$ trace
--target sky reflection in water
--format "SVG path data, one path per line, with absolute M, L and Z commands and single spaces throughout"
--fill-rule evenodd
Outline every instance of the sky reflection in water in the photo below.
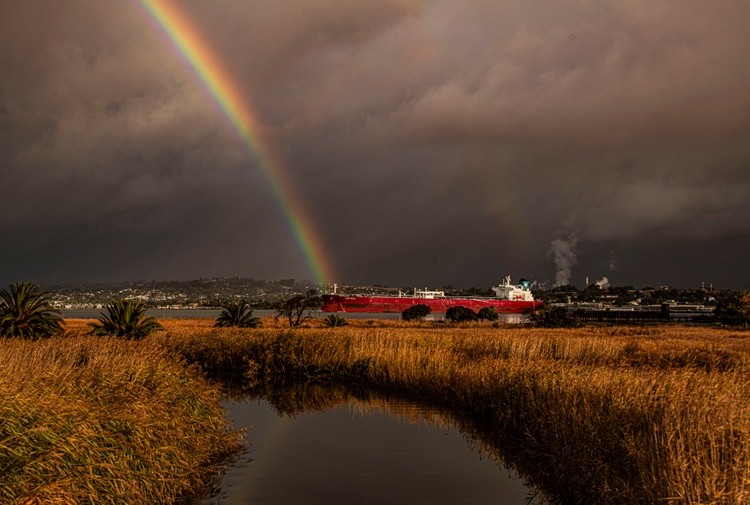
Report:
M 251 461 L 243 466 L 230 469 L 223 481 L 221 494 L 208 503 L 237 504 L 419 504 L 527 504 L 530 492 L 521 480 L 492 460 L 469 447 L 466 439 L 444 421 L 438 413 L 410 403 L 377 400 L 374 404 L 351 399 L 325 411 L 309 411 L 279 416 L 269 403 L 260 399 L 227 403 L 230 418 L 237 428 L 248 428 Z

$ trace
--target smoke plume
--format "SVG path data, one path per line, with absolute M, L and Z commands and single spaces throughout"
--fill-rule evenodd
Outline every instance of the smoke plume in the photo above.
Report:
M 571 235 L 567 240 L 561 239 L 555 239 L 550 244 L 549 255 L 553 256 L 554 263 L 556 268 L 555 281 L 555 286 L 569 285 L 573 266 L 577 264 L 577 259 L 575 250 L 577 242 L 577 237 Z
M 615 257 L 611 257 L 608 264 L 608 268 L 611 273 L 617 269 L 617 261 L 613 258 Z

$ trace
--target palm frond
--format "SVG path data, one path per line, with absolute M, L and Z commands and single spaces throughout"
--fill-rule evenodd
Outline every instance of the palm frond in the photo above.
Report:
M 217 318 L 214 326 L 219 327 L 248 327 L 252 328 L 260 326 L 260 319 L 253 316 L 253 311 L 249 303 L 244 299 L 236 302 L 228 301 L 222 304 L 222 309 L 220 314 Z
M 61 331 L 64 324 L 60 311 L 54 308 L 50 303 L 48 294 L 41 291 L 34 283 L 21 282 L 10 285 L 8 289 L 0 289 L 0 336 L 7 337 L 19 337 L 32 339 L 48 337 Z
M 336 327 L 347 326 L 348 324 L 345 318 L 336 314 L 331 314 L 323 320 L 325 326 L 330 327 Z
M 101 313 L 97 323 L 89 323 L 92 328 L 91 334 L 102 336 L 108 335 L 137 340 L 144 338 L 150 333 L 163 328 L 154 317 L 146 316 L 146 307 L 138 300 L 131 300 L 123 299 L 104 306 L 108 314 Z

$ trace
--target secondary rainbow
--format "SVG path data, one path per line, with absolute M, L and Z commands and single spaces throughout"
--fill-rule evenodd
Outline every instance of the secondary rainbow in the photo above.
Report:
M 304 208 L 301 198 L 294 190 L 279 155 L 264 135 L 251 104 L 225 69 L 220 60 L 209 48 L 186 16 L 176 4 L 166 0 L 135 0 L 155 22 L 194 71 L 211 96 L 216 102 L 244 144 L 257 159 L 278 203 L 296 242 L 302 251 L 317 282 L 324 283 L 330 282 L 334 277 L 333 269 L 312 218 Z

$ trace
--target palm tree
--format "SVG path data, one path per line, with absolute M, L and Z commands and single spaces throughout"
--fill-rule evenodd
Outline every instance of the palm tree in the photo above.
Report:
M 330 314 L 323 320 L 325 327 L 339 327 L 349 325 L 345 318 L 340 316 L 337 314 Z
M 98 319 L 99 323 L 89 323 L 92 328 L 91 333 L 95 335 L 112 335 L 129 339 L 139 340 L 143 338 L 153 331 L 162 329 L 162 326 L 158 323 L 154 317 L 145 315 L 146 308 L 140 300 L 133 300 L 123 299 L 104 306 L 109 315 L 102 314 Z
M 248 302 L 244 300 L 241 300 L 236 302 L 228 301 L 222 304 L 222 310 L 215 323 L 214 327 L 250 327 L 252 328 L 260 326 L 260 319 L 253 316 L 253 311 Z
M 43 292 L 33 283 L 22 282 L 10 285 L 8 289 L 0 289 L 0 336 L 7 337 L 19 337 L 33 339 L 47 337 L 60 332 L 64 324 L 60 312 L 52 307 L 47 294 Z

